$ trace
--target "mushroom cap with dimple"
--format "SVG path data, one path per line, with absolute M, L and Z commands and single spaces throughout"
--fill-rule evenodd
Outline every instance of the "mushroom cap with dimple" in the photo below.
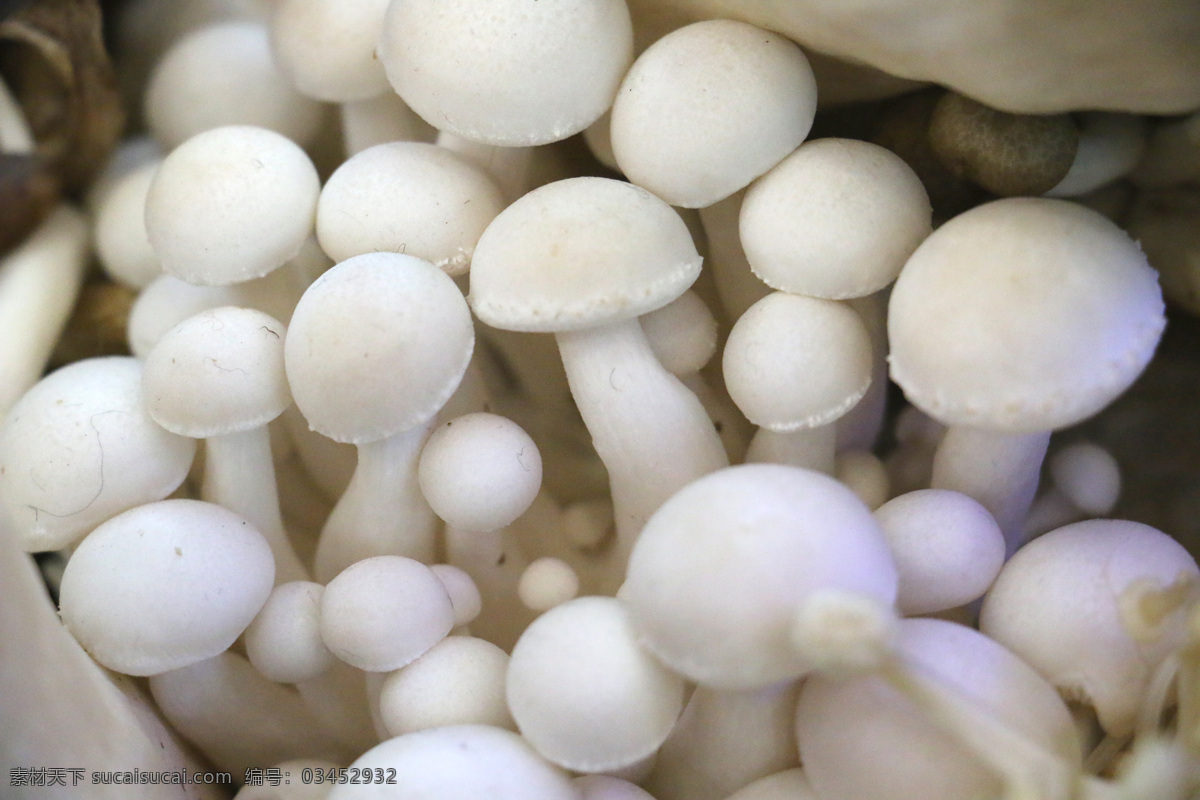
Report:
M 313 229 L 320 184 L 316 169 L 305 152 L 288 138 L 267 129 L 248 126 L 226 126 L 199 133 L 178 146 L 166 157 L 153 178 L 146 200 L 145 223 L 150 242 L 165 271 L 198 285 L 226 285 L 264 276 L 296 255 Z
M 375 441 L 422 424 L 432 418 L 456 389 L 466 369 L 474 347 L 474 332 L 469 308 L 452 279 L 427 261 L 398 253 L 368 253 L 348 259 L 327 271 L 308 288 L 293 313 L 285 348 L 287 374 L 295 401 L 312 429 L 334 440 L 358 444 Z
M 287 327 L 273 318 L 255 309 L 224 307 L 204 311 L 181 322 L 163 336 L 146 358 L 143 385 L 146 407 L 155 421 L 171 432 L 194 438 L 206 438 L 244 431 L 264 425 L 279 416 L 292 403 L 282 361 Z
M 854 407 L 864 396 L 872 380 L 872 342 L 864 323 L 855 310 L 841 302 L 775 292 L 760 300 L 741 316 L 730 332 L 723 355 L 724 378 L 731 398 L 750 422 L 780 433 L 832 423 Z
M 261 534 L 242 517 L 215 504 L 179 499 L 143 505 L 112 518 L 88 535 L 74 552 L 63 575 L 59 604 L 64 624 L 87 651 L 101 664 L 120 673 L 142 676 L 153 675 L 193 664 L 224 652 L 247 627 L 270 595 L 275 571 L 271 549 Z
M 530 192 L 503 211 L 482 234 L 475 250 L 471 271 L 470 303 L 477 316 L 490 326 L 507 330 L 549 332 L 585 329 L 635 317 L 664 306 L 688 289 L 700 273 L 701 260 L 685 223 L 674 209 L 647 191 L 627 183 L 606 178 L 586 177 L 557 181 Z
M 1038 198 L 1012 198 L 987 203 L 950 220 L 918 247 L 905 265 L 891 295 L 888 322 L 891 374 L 915 406 L 942 422 L 1018 433 L 1050 430 L 1077 423 L 1103 408 L 1130 385 L 1150 360 L 1165 325 L 1163 301 L 1156 274 L 1134 240 L 1098 213 L 1066 201 Z
M 797 612 L 817 592 L 829 589 L 860 593 L 890 607 L 896 597 L 897 573 L 885 540 L 869 509 L 844 485 L 820 473 L 784 465 L 754 464 L 724 468 L 694 481 L 669 499 L 647 522 L 631 554 L 627 577 L 618 595 L 627 607 L 642 644 L 686 678 L 718 688 L 754 688 L 800 677 L 813 667 L 791 644 L 790 633 Z
M 504 146 L 534 146 L 564 139 L 585 129 L 608 109 L 632 57 L 633 37 L 629 12 L 623 0 L 556 0 L 548 4 L 529 0 L 408 0 L 389 4 L 377 53 L 393 88 L 414 111 L 435 127 L 484 144 Z
M 752 271 L 769 286 L 782 291 L 830 299 L 845 299 L 870 295 L 894 280 L 913 251 L 931 231 L 931 207 L 928 195 L 916 173 L 897 155 L 878 145 L 849 139 L 827 138 L 805 143 L 750 187 L 741 206 L 738 232 Z

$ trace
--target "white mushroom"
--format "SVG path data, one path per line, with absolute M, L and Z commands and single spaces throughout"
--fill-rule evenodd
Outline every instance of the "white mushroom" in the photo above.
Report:
M 276 4 L 270 22 L 271 52 L 279 68 L 298 91 L 309 97 L 327 101 L 342 102 L 367 100 L 390 90 L 382 67 L 375 53 L 383 27 L 383 18 L 389 0 L 346 3 L 338 0 L 286 0 Z

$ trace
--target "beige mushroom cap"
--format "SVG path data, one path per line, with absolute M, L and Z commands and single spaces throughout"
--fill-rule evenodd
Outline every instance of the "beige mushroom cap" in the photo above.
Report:
M 918 247 L 903 269 L 891 297 L 888 324 L 891 374 L 915 405 L 942 422 L 1017 432 L 1048 431 L 1080 421 L 1100 410 L 1129 386 L 1150 360 L 1165 324 L 1163 301 L 1156 274 L 1132 238 L 1099 214 L 1069 202 L 1038 198 L 1011 198 L 982 205 L 949 221 Z
M 684 222 L 672 208 L 651 193 L 627 183 L 606 178 L 584 177 L 554 182 L 529 193 L 504 210 L 484 232 L 476 246 L 471 269 L 470 306 L 485 324 L 508 330 L 548 332 L 583 329 L 639 316 L 668 304 L 686 290 L 699 275 L 701 260 Z

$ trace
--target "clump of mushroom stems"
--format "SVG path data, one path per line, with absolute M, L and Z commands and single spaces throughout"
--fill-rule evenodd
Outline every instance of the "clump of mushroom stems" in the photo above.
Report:
M 80 212 L 67 200 L 0 261 L 0 414 L 0 498 L 42 516 L 58 506 L 21 504 L 3 470 L 12 463 L 40 490 L 100 475 L 83 538 L 44 546 L 0 524 L 0 639 L 27 644 L 0 661 L 0 766 L 55 764 L 78 752 L 89 768 L 217 768 L 242 783 L 255 768 L 378 770 L 435 798 L 605 800 L 847 800 L 818 740 L 841 722 L 804 716 L 842 681 L 891 698 L 846 724 L 871 733 L 896 703 L 1009 800 L 1182 800 L 1200 790 L 1200 581 L 1193 556 L 1174 543 L 1120 555 L 1131 541 L 1171 541 L 1144 524 L 1108 521 L 1138 465 L 1060 430 L 1102 412 L 1149 363 L 1165 324 L 1157 258 L 1171 299 L 1198 309 L 1195 240 L 1181 223 L 1200 173 L 1200 128 L 1194 102 L 1153 120 L 1144 111 L 992 108 L 958 85 L 844 114 L 827 106 L 855 75 L 892 87 L 886 74 L 805 54 L 767 3 L 705 3 L 735 20 L 661 0 L 464 0 L 449 17 L 435 0 L 379 0 L 347 13 L 335 2 L 284 2 L 270 15 L 253 2 L 153 11 L 178 37 L 142 89 L 153 146 L 126 144 Z M 190 317 L 220 329 L 222 305 L 254 318 L 287 358 L 261 424 L 178 434 L 208 438 L 202 463 L 176 442 L 171 487 L 123 501 L 134 475 L 105 475 L 106 415 L 141 415 L 136 403 L 84 416 L 19 402 L 39 382 L 96 253 L 113 278 L 141 292 L 127 322 L 134 366 L 175 359 L 168 330 Z M 471 170 L 473 188 L 447 209 L 420 194 L 400 198 L 372 169 L 343 172 L 367 200 L 317 216 L 317 191 L 352 156 L 394 142 Z M 40 154 L 37 109 L 0 79 L 0 166 Z M 934 628 L 973 639 L 956 667 L 927 664 L 907 638 Z M 45 597 L 25 553 L 62 546 L 61 610 Z M 420 251 L 435 217 L 475 226 L 449 257 Z M 1079 559 L 1022 584 L 1027 565 L 1082 530 Z M 1133 237 L 1088 208 L 1107 189 L 1132 200 Z M 231 400 L 217 380 L 183 392 L 201 417 Z M 327 258 L 328 231 L 341 221 L 374 243 Z M 1031 709 L 1008 708 L 991 678 L 1031 686 Z M 150 463 L 151 445 L 123 441 L 108 457 Z M 54 455 L 14 454 L 36 437 L 55 443 Z M 351 784 L 330 787 L 330 800 L 365 797 Z M 195 360 L 226 359 L 197 336 Z M 374 223 L 375 205 L 413 206 Z M 957 667 L 981 678 L 978 687 L 956 684 Z M 157 0 L 133 0 L 128 13 L 150 13 Z M 1072 733 L 1066 702 L 1085 710 Z

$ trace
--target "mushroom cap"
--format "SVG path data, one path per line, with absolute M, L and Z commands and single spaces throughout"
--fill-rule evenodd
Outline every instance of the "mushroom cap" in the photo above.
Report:
M 750 464 L 723 469 L 698 479 L 675 494 L 648 520 L 631 554 L 626 581 L 619 592 L 642 643 L 676 671 L 697 682 L 720 688 L 754 688 L 799 677 L 812 668 L 791 644 L 790 632 L 797 612 L 815 592 L 830 589 L 859 593 L 890 607 L 895 597 L 897 577 L 888 547 L 869 509 L 848 489 L 830 477 L 804 469 L 774 464 Z
M 639 322 L 655 356 L 667 371 L 677 376 L 689 375 L 700 371 L 712 359 L 718 344 L 718 324 L 716 318 L 700 296 L 690 288 L 669 304 L 642 316 Z
M 114 180 L 97 204 L 94 215 L 93 232 L 97 254 L 107 275 L 123 285 L 139 289 L 149 284 L 163 272 L 150 244 L 145 226 L 145 200 L 161 159 L 155 158 Z
M 317 208 L 317 236 L 323 250 L 337 262 L 359 254 L 378 251 L 399 252 L 425 259 L 452 275 L 464 274 L 470 266 L 471 256 L 480 235 L 506 204 L 500 190 L 489 176 L 462 157 L 442 147 L 418 142 L 390 142 L 366 149 L 345 161 L 330 177 L 321 193 Z
M 584 597 L 559 605 L 533 621 L 514 646 L 507 674 L 507 700 L 520 732 L 542 756 L 563 767 L 586 772 L 608 771 L 628 766 L 654 753 L 671 732 L 683 707 L 684 681 L 639 646 L 625 608 L 616 598 Z
M 869 333 L 857 311 L 842 303 L 776 291 L 757 302 L 735 322 L 726 343 L 722 361 L 725 381 L 731 398 L 750 422 L 777 432 L 813 428 L 833 422 L 854 407 L 865 394 L 872 380 L 873 349 Z
M 506 703 L 505 682 L 509 655 L 491 642 L 468 636 L 449 636 L 407 666 L 388 675 L 382 685 L 379 697 L 379 714 L 390 735 L 397 736 L 429 728 L 461 724 L 481 724 L 514 730 L 515 726 Z
M 746 257 L 756 276 L 776 290 L 829 299 L 845 299 L 869 295 L 893 281 L 914 249 L 931 233 L 931 205 L 925 189 L 917 175 L 899 156 L 879 145 L 849 139 L 827 138 L 805 143 L 751 186 L 742 203 L 738 229 Z
M 639 316 L 668 304 L 682 293 L 698 278 L 702 261 L 685 223 L 669 205 L 645 190 L 628 183 L 605 178 L 583 177 L 554 182 L 528 193 L 500 213 L 479 239 L 472 263 L 469 301 L 474 312 L 488 325 L 507 330 L 549 332 L 584 329 Z
M 86 650 L 102 665 L 128 675 L 149 676 L 193 664 L 224 652 L 247 627 L 268 598 L 274 581 L 274 559 L 265 538 L 242 517 L 219 506 L 194 500 L 176 499 L 147 504 L 123 513 L 100 525 L 79 544 L 68 563 L 61 583 L 60 606 L 64 624 Z
M 439 578 L 425 564 L 400 556 L 377 556 L 358 561 L 341 572 L 327 585 L 320 604 L 320 628 L 322 639 L 331 652 L 346 663 L 368 672 L 388 672 L 407 665 L 445 638 L 454 625 L 454 612 L 448 593 Z
M 309 97 L 339 103 L 373 98 L 391 89 L 375 52 L 382 31 L 384 14 L 390 0 L 361 0 L 354 2 L 339 0 L 283 0 L 275 4 L 271 18 L 271 50 L 278 67 L 298 91 Z
M 540 454 L 532 438 L 515 422 L 495 414 L 476 412 L 449 421 L 433 432 L 422 451 L 417 472 L 422 492 L 436 514 L 455 528 L 470 531 L 494 531 L 506 527 L 526 511 L 541 487 L 542 465 Z
M 560 140 L 583 130 L 608 109 L 632 57 L 633 35 L 629 12 L 623 0 L 561 0 L 541 4 L 527 0 L 409 0 L 389 4 L 378 52 L 391 85 L 410 107 L 435 127 L 484 144 L 504 146 L 532 146 Z
M 194 438 L 205 438 L 254 429 L 274 420 L 292 403 L 282 360 L 287 327 L 268 315 L 254 309 L 223 307 L 204 311 L 181 322 L 164 335 L 146 358 L 142 383 L 146 406 L 153 419 L 170 432 Z
M 1189 553 L 1170 536 L 1144 524 L 1121 520 L 1090 520 L 1061 527 L 1026 544 L 1006 563 L 984 600 L 979 625 L 984 633 L 1012 650 L 1065 694 L 1092 702 L 1104 731 L 1116 737 L 1132 731 L 1142 698 L 1156 668 L 1180 643 L 1177 636 L 1166 635 L 1150 641 L 1137 641 L 1123 624 L 1122 601 L 1126 592 L 1140 582 L 1161 590 L 1182 577 L 1200 577 L 1200 570 Z
M 579 594 L 580 580 L 578 575 L 570 564 L 558 558 L 550 557 L 541 557 L 531 562 L 522 573 L 517 588 L 518 596 L 524 606 L 534 611 L 543 612 L 575 598 Z
M 1080 441 L 1066 446 L 1048 458 L 1048 466 L 1054 487 L 1065 496 L 1078 508 L 1089 516 L 1099 517 L 1110 513 L 1119 499 L 1121 488 L 1120 470 L 1115 458 L 1108 450 L 1092 442 Z
M 989 512 L 974 499 L 958 492 L 940 489 L 923 489 L 897 496 L 875 510 L 875 516 L 889 544 L 899 572 L 898 609 L 904 615 L 930 614 L 963 605 L 983 596 L 1004 564 L 1005 542 L 999 527 Z
M 353 257 L 328 270 L 307 289 L 293 313 L 285 346 L 285 364 L 294 399 L 312 429 L 338 442 L 360 443 L 376 441 L 423 424 L 433 417 L 455 391 L 465 372 L 474 347 L 474 331 L 469 308 L 452 279 L 427 261 L 396 253 L 369 253 Z
M 517 733 L 485 725 L 452 725 L 420 731 L 389 739 L 367 751 L 350 765 L 351 770 L 395 770 L 397 784 L 338 784 L 330 792 L 327 800 L 383 800 L 400 797 L 464 800 L 471 798 L 487 798 L 491 800 L 579 800 L 579 794 L 564 772 L 544 761 Z
M 57 550 L 74 543 L 102 522 L 134 506 L 163 499 L 183 483 L 194 459 L 196 442 L 164 430 L 147 414 L 142 395 L 143 365 L 132 357 L 108 357 L 75 362 L 50 374 L 24 394 L 0 425 L 0 514 L 24 551 L 33 552 Z
M 1165 324 L 1163 302 L 1156 275 L 1134 241 L 1100 214 L 1066 201 L 1038 198 L 1010 198 L 981 205 L 947 222 L 920 245 L 901 272 L 890 299 L 888 325 L 891 375 L 914 404 L 941 422 L 1026 434 L 1075 424 L 1101 409 L 1128 387 L 1150 360 Z
M 816 675 L 802 684 L 796 715 L 797 740 L 806 778 L 820 800 L 860 800 L 867 797 L 894 800 L 953 800 L 1001 796 L 1002 780 L 961 742 L 931 722 L 928 715 L 882 678 L 871 674 L 842 680 Z M 920 675 L 989 715 L 1076 769 L 1080 766 L 1079 745 L 1069 710 L 1050 685 L 1012 652 L 969 627 L 934 619 L 900 620 L 897 646 L 901 659 Z
M 150 243 L 166 271 L 186 281 L 202 285 L 226 285 L 264 276 L 296 255 L 313 229 L 320 184 L 315 167 L 303 149 L 282 135 L 266 129 L 248 126 L 226 126 L 202 132 L 182 143 L 166 157 L 156 173 L 146 198 L 145 221 Z
M 315 678 L 329 670 L 337 662 L 320 637 L 319 608 L 325 586 L 311 581 L 291 581 L 275 587 L 262 608 L 245 632 L 246 653 L 251 663 L 262 675 L 272 681 L 283 683 L 297 683 Z
M 743 22 L 717 19 L 694 23 L 665 35 L 641 54 L 630 69 L 613 104 L 610 133 L 613 152 L 621 172 L 671 204 L 689 208 L 706 207 L 738 191 L 777 164 L 804 140 L 812 125 L 816 108 L 816 83 L 808 61 L 798 46 L 784 37 Z
M 168 274 L 161 274 L 140 291 L 130 311 L 127 327 L 127 336 L 132 354 L 144 360 L 163 335 L 185 319 L 206 310 L 219 307 L 239 305 L 240 295 L 236 287 L 225 286 L 221 287 L 196 286 Z
M 442 583 L 450 599 L 454 615 L 454 623 L 456 627 L 468 624 L 478 616 L 482 608 L 482 600 L 479 589 L 469 574 L 460 568 L 449 564 L 435 564 L 429 567 Z

